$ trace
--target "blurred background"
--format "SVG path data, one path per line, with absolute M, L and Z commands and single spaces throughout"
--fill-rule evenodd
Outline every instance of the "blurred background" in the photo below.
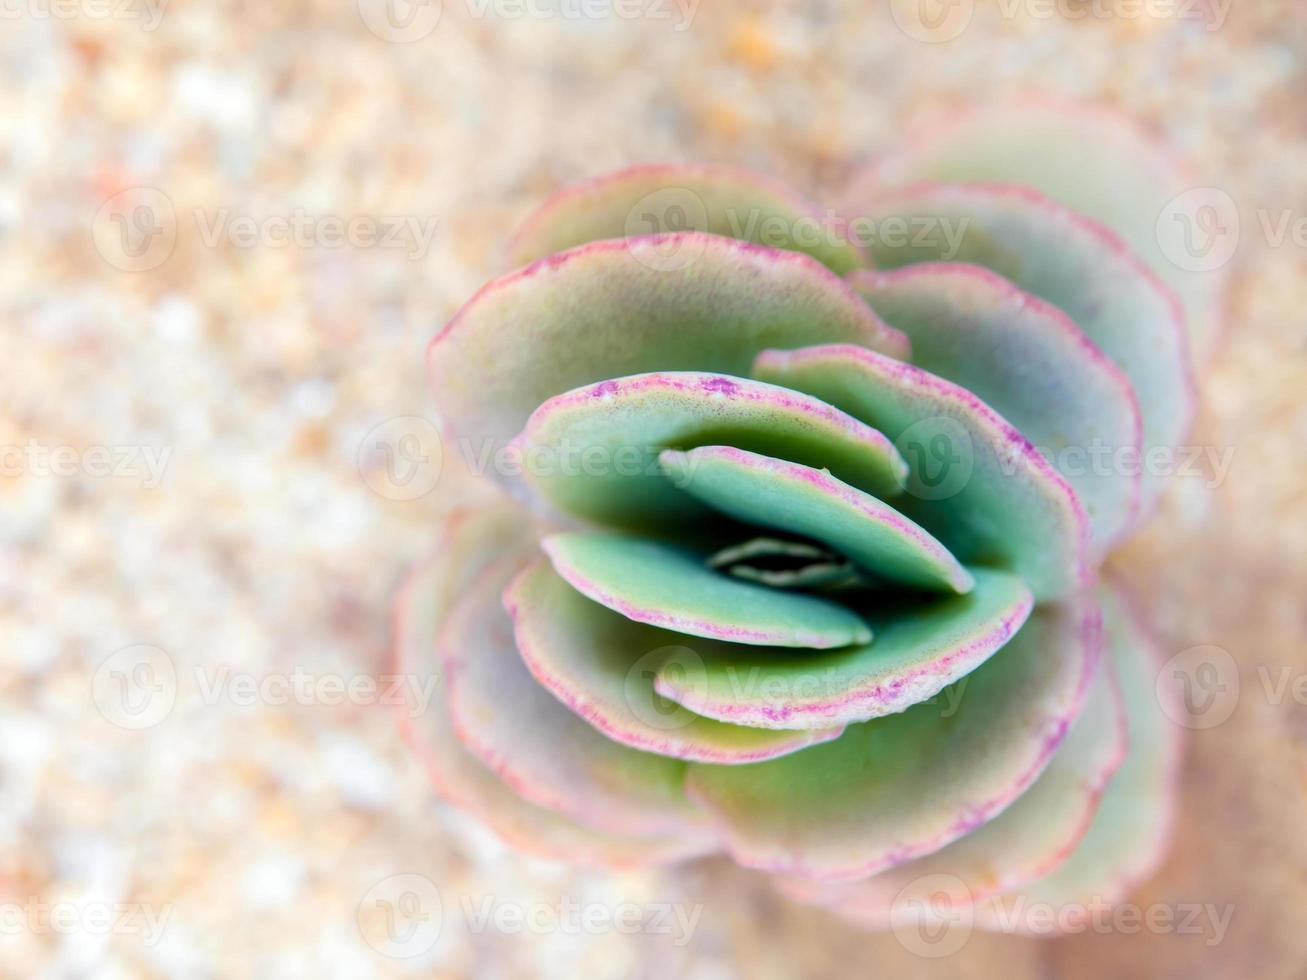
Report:
M 0 36 L 0 976 L 7 977 L 904 977 L 1302 977 L 1307 895 L 1307 492 L 1301 456 L 1307 430 L 1307 16 L 1300 0 L 876 0 L 715 3 L 705 0 L 3 0 Z M 479 492 L 434 436 L 422 354 L 430 335 L 500 264 L 514 223 L 556 186 L 637 161 L 723 161 L 777 175 L 821 199 L 924 112 L 1036 90 L 1119 108 L 1155 131 L 1240 208 L 1230 247 L 1236 276 L 1225 343 L 1202 373 L 1203 408 L 1193 440 L 1231 462 L 1177 479 L 1158 518 L 1114 559 L 1171 655 L 1209 647 L 1222 706 L 1190 738 L 1177 847 L 1137 903 L 1230 909 L 1229 927 L 1113 928 L 1052 941 L 977 934 L 943 962 L 781 901 L 761 880 L 714 861 L 671 872 L 613 875 L 522 859 L 433 798 L 423 773 L 399 742 L 385 671 L 391 596 L 444 513 Z M 397 946 L 376 917 L 388 895 L 407 895 L 413 933 Z M 394 481 L 395 453 L 418 469 Z

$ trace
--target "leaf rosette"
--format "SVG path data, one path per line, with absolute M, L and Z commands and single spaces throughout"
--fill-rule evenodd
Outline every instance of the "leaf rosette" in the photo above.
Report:
M 1142 239 L 1141 223 L 1183 188 L 1183 174 L 1148 142 L 1113 120 L 1026 106 L 1018 114 L 984 111 L 950 121 L 855 179 L 836 219 L 772 182 L 734 169 L 668 166 L 630 169 L 555 196 L 534 214 L 510 247 L 514 270 L 483 287 L 433 339 L 428 357 L 437 403 L 453 437 L 493 467 L 509 494 L 448 521 L 435 554 L 412 575 L 397 608 L 397 669 L 437 677 L 442 695 L 404 725 L 441 793 L 528 853 L 617 867 L 680 861 L 717 852 L 771 876 L 784 893 L 872 927 L 892 928 L 918 881 L 986 927 L 1020 927 L 1019 899 L 1060 905 L 1118 899 L 1160 860 L 1169 825 L 1179 740 L 1153 696 L 1157 653 L 1126 603 L 1098 573 L 1108 552 L 1138 527 L 1164 487 L 1142 462 L 1177 447 L 1194 411 L 1190 346 L 1207 349 L 1220 286 L 1165 266 L 1165 243 Z

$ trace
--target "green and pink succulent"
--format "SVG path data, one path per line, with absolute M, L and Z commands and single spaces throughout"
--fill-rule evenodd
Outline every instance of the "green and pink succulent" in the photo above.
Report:
M 1179 748 L 1154 695 L 1155 650 L 1126 603 L 1099 574 L 1106 554 L 1140 525 L 1164 488 L 1144 462 L 1178 446 L 1195 409 L 1190 347 L 1206 352 L 1214 335 L 1221 283 L 1170 264 L 1158 209 L 1187 186 L 1184 174 L 1134 131 L 1110 118 L 1032 105 L 957 116 L 855 180 L 835 220 L 774 183 L 732 169 L 668 166 L 631 169 L 556 196 L 530 219 L 511 247 L 515 270 L 483 287 L 431 343 L 430 366 L 438 406 L 458 444 L 495 465 L 508 494 L 453 517 L 403 592 L 396 623 L 399 670 L 438 677 L 443 697 L 405 723 L 441 794 L 529 853 L 612 866 L 667 863 L 718 853 L 772 876 L 783 893 L 871 926 L 887 926 L 916 881 L 972 909 L 978 926 L 1023 927 L 1003 911 L 1023 896 L 1054 905 L 1117 900 L 1159 862 L 1167 838 Z

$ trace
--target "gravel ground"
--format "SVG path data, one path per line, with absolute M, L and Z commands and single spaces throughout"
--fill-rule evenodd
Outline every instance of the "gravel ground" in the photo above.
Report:
M 535 4 L 457 0 L 415 8 L 407 27 L 388 26 L 381 1 L 239 3 L 220 0 L 12 0 L 0 36 L 0 448 L 0 977 L 745 977 L 937 975 L 941 964 L 778 900 L 762 881 L 714 861 L 669 873 L 612 876 L 519 858 L 434 798 L 397 737 L 383 684 L 390 597 L 445 512 L 479 493 L 448 451 L 437 473 L 421 350 L 434 329 L 492 273 L 515 221 L 553 187 L 613 167 L 648 160 L 733 162 L 777 175 L 821 197 L 927 111 L 1034 89 L 1090 99 L 1133 113 L 1194 161 L 1204 180 L 1237 200 L 1243 215 L 1226 343 L 1203 372 L 1204 406 L 1193 443 L 1232 459 L 1224 479 L 1209 467 L 1176 483 L 1156 522 L 1113 561 L 1135 586 L 1169 652 L 1208 643 L 1229 653 L 1240 695 L 1227 720 L 1190 740 L 1178 847 L 1138 905 L 1232 907 L 1228 930 L 1117 928 L 1050 942 L 977 935 L 945 967 L 959 977 L 1300 977 L 1307 896 L 1307 702 L 1293 684 L 1307 674 L 1307 511 L 1300 453 L 1307 436 L 1307 16 L 1292 2 L 1146 2 L 1009 0 L 954 5 L 942 44 L 918 39 L 920 23 L 887 2 Z M 384 941 L 383 900 L 405 890 L 426 902 L 415 939 L 398 949 Z M 416 483 L 390 483 L 378 441 L 427 457 Z M 115 703 L 125 676 L 154 697 Z M 636 907 L 636 935 L 612 920 L 624 901 Z

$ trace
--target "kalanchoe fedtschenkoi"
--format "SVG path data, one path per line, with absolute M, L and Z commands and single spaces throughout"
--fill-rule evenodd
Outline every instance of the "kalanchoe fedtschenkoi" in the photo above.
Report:
M 666 863 L 716 853 L 770 874 L 781 892 L 872 927 L 886 927 L 919 882 L 985 927 L 1032 931 L 1023 909 L 1119 900 L 1160 861 L 1168 835 L 1180 745 L 1154 694 L 1157 653 L 1123 599 L 1098 573 L 1106 554 L 1146 518 L 1164 485 L 1140 461 L 1178 446 L 1195 409 L 1190 348 L 1210 349 L 1222 283 L 1172 266 L 1153 220 L 1186 177 L 1141 136 L 1111 117 L 1029 105 L 957 116 L 864 173 L 846 194 L 838 221 L 768 180 L 722 167 L 637 167 L 560 194 L 537 211 L 511 245 L 514 271 L 484 286 L 433 340 L 429 360 L 438 407 L 458 442 L 495 461 L 513 495 L 454 516 L 401 595 L 396 620 L 398 670 L 438 678 L 442 694 L 403 723 L 441 793 L 527 853 L 615 867 Z

